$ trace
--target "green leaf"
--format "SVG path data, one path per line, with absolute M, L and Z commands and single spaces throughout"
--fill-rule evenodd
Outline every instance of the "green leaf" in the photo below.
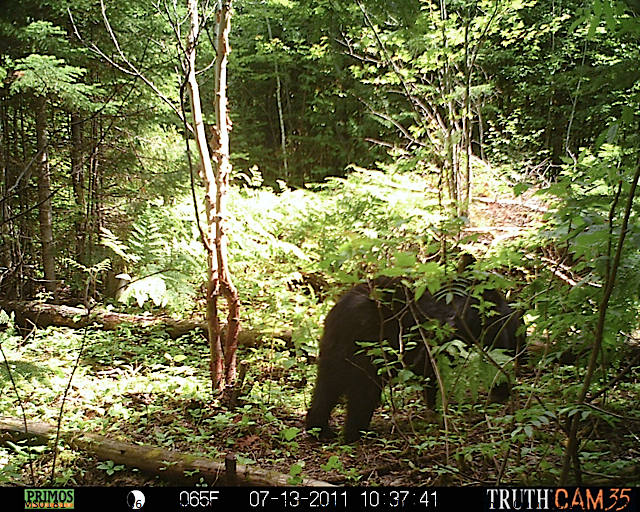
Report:
M 299 428 L 293 427 L 291 428 L 283 429 L 282 434 L 286 441 L 290 441 L 294 439 L 300 432 L 301 431 Z
M 289 472 L 290 476 L 294 477 L 299 475 L 302 473 L 303 467 L 299 464 L 293 464 L 291 467 Z
M 596 30 L 600 23 L 600 19 L 598 16 L 594 16 L 591 20 L 588 31 L 587 35 L 587 39 L 591 40 L 593 39 L 596 32 Z
M 414 295 L 415 297 L 415 301 L 419 301 L 420 299 L 424 294 L 427 288 L 427 284 L 424 282 L 420 283 L 416 287 Z
M 522 182 L 515 185 L 513 192 L 515 196 L 519 196 L 530 188 L 531 186 L 527 183 Z
M 254 459 L 244 457 L 238 454 L 236 454 L 236 459 L 238 463 L 238 464 L 245 465 L 251 465 L 256 463 Z
M 320 466 L 322 470 L 326 471 L 330 471 L 333 469 L 338 469 L 342 467 L 342 465 L 339 457 L 335 455 L 331 455 L 333 456 L 330 456 L 326 464 Z
M 403 268 L 410 268 L 414 267 L 416 263 L 416 259 L 415 255 L 410 253 L 404 252 L 394 252 L 395 263 L 397 267 Z

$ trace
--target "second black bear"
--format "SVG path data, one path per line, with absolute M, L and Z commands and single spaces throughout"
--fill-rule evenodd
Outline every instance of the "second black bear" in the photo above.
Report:
M 307 430 L 319 428 L 322 439 L 336 436 L 329 425 L 330 413 L 342 395 L 347 397 L 347 412 L 344 430 L 345 442 L 350 443 L 359 438 L 362 431 L 368 428 L 373 412 L 378 405 L 385 380 L 379 371 L 380 367 L 362 349 L 358 342 L 384 342 L 398 351 L 412 333 L 417 345 L 405 352 L 404 362 L 412 366 L 413 372 L 426 376 L 434 375 L 431 363 L 420 337 L 415 336 L 416 328 L 429 320 L 448 325 L 453 333 L 447 339 L 458 338 L 470 344 L 479 342 L 486 347 L 507 349 L 514 355 L 518 347 L 517 331 L 521 321 L 518 314 L 497 290 L 484 290 L 482 297 L 490 314 L 481 315 L 478 306 L 481 302 L 465 293 L 454 293 L 431 295 L 427 290 L 417 301 L 413 299 L 413 292 L 407 289 L 400 278 L 383 277 L 354 287 L 342 296 L 327 316 L 318 361 L 318 373 L 311 406 L 306 419 Z M 425 391 L 427 406 L 433 409 L 437 390 L 432 378 Z M 497 391 L 504 393 L 508 388 Z

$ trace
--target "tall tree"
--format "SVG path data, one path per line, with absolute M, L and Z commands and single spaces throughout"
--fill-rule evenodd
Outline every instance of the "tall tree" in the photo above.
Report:
M 52 196 L 50 169 L 48 153 L 47 98 L 43 93 L 35 97 L 37 152 L 38 209 L 39 213 L 40 237 L 42 252 L 42 260 L 45 284 L 45 288 L 55 296 L 57 292 L 55 265 L 53 227 L 53 216 L 51 194 Z
M 70 153 L 71 159 L 71 179 L 75 201 L 76 201 L 77 211 L 74 222 L 75 227 L 76 245 L 75 257 L 77 262 L 85 266 L 89 264 L 87 257 L 87 245 L 88 233 L 87 233 L 89 213 L 87 209 L 86 187 L 85 180 L 85 157 L 83 143 L 84 140 L 83 135 L 84 120 L 79 112 L 74 111 L 69 116 L 71 147 Z
M 42 263 L 45 289 L 55 295 L 57 289 L 52 199 L 53 193 L 51 171 L 49 160 L 48 119 L 50 98 L 55 97 L 64 104 L 88 104 L 88 95 L 92 90 L 78 80 L 86 71 L 77 67 L 67 65 L 64 60 L 48 55 L 31 54 L 16 63 L 16 78 L 11 87 L 11 91 L 15 93 L 23 92 L 31 95 L 35 117 L 36 151 L 35 159 L 37 171 L 38 209 Z M 58 34 L 59 30 L 48 24 L 42 24 L 36 30 Z
M 103 215 L 101 210 L 121 194 L 139 175 L 131 164 L 131 141 L 140 133 L 140 118 L 150 118 L 148 106 L 140 104 L 145 101 L 110 70 L 91 58 L 88 52 L 81 48 L 66 29 L 68 13 L 63 3 L 18 0 L 0 13 L 0 65 L 8 71 L 2 83 L 2 185 L 2 250 L 6 269 L 2 275 L 2 291 L 13 297 L 31 297 L 37 290 L 32 283 L 41 282 L 51 289 L 55 281 L 67 281 L 74 293 L 79 282 L 78 267 L 68 263 L 75 261 L 89 267 L 102 255 L 93 243 L 96 239 L 90 231 L 99 228 L 99 222 L 90 223 L 91 217 L 112 223 L 113 217 Z M 123 219 L 146 197 L 138 186 Z M 89 8 L 81 17 L 83 23 L 95 16 Z M 91 127 L 91 138 L 85 138 L 84 127 Z M 41 248 L 33 249 L 34 239 L 41 241 Z M 122 170 L 126 165 L 128 179 L 122 179 Z M 75 206 L 66 203 L 70 197 L 75 198 Z M 70 125 L 69 132 L 61 128 Z M 66 247 L 77 248 L 69 252 Z
M 347 50 L 356 62 L 352 67 L 353 75 L 373 87 L 366 100 L 371 111 L 385 124 L 394 127 L 400 138 L 397 144 L 398 153 L 410 159 L 423 158 L 434 165 L 440 174 L 445 200 L 453 204 L 452 212 L 459 217 L 467 217 L 471 191 L 472 135 L 480 124 L 479 109 L 490 87 L 479 65 L 489 35 L 496 29 L 495 20 L 514 9 L 508 2 L 491 2 L 484 0 L 469 0 L 453 3 L 443 1 L 426 3 L 421 12 L 408 23 L 391 9 L 372 11 L 364 0 L 357 0 L 365 30 L 358 35 L 354 26 L 345 37 L 351 40 Z
M 183 81 L 189 94 L 190 106 L 189 112 L 180 104 L 173 100 L 174 96 L 152 80 L 125 52 L 114 31 L 107 15 L 105 3 L 101 1 L 104 24 L 116 51 L 115 57 L 109 56 L 95 44 L 91 44 L 91 48 L 114 67 L 124 73 L 141 79 L 170 109 L 182 121 L 188 142 L 190 135 L 195 138 L 200 160 L 201 177 L 204 181 L 205 197 L 206 227 L 199 226 L 203 243 L 207 252 L 207 283 L 206 312 L 210 345 L 212 386 L 215 391 L 220 391 L 235 381 L 237 338 L 239 327 L 239 300 L 238 293 L 232 281 L 228 265 L 227 248 L 228 243 L 227 198 L 231 168 L 229 148 L 229 124 L 226 93 L 231 11 L 231 0 L 226 0 L 221 3 L 216 14 L 215 61 L 214 66 L 214 102 L 215 124 L 212 128 L 211 141 L 207 138 L 199 84 L 197 80 L 197 47 L 202 43 L 201 30 L 208 20 L 200 20 L 198 0 L 187 0 L 186 18 L 175 3 L 171 8 L 167 5 L 158 11 L 170 25 L 175 38 L 174 45 L 178 48 L 177 59 L 184 74 Z M 218 300 L 222 296 L 226 299 L 228 308 L 228 319 L 224 346 L 218 314 Z M 185 43 L 182 39 L 184 21 L 189 25 Z M 213 149 L 213 155 L 209 148 L 209 141 Z
M 294 186 L 321 181 L 327 176 L 344 176 L 351 163 L 370 168 L 378 162 L 391 162 L 385 143 L 390 131 L 378 122 L 363 108 L 360 100 L 365 94 L 363 85 L 351 75 L 349 68 L 353 60 L 345 53 L 341 31 L 355 25 L 358 16 L 353 3 L 318 0 L 267 0 L 257 3 L 245 0 L 235 0 L 234 5 L 234 27 L 230 35 L 233 51 L 229 63 L 229 98 L 234 125 L 232 160 L 236 170 L 260 169 L 266 184 L 273 186 L 281 179 Z
M 225 384 L 233 384 L 236 374 L 236 354 L 239 325 L 239 298 L 229 272 L 227 252 L 228 239 L 227 226 L 227 198 L 231 166 L 229 150 L 229 127 L 226 90 L 227 78 L 227 62 L 229 51 L 229 37 L 231 13 L 231 0 L 223 0 L 217 16 L 214 94 L 215 125 L 213 129 L 213 162 L 209 152 L 200 98 L 200 91 L 196 76 L 196 50 L 200 32 L 200 24 L 197 0 L 188 0 L 188 10 L 190 25 L 186 55 L 187 84 L 190 98 L 194 134 L 199 152 L 205 186 L 205 203 L 207 219 L 207 229 L 203 236 L 208 256 L 207 317 L 211 358 L 212 385 L 214 390 L 223 391 Z M 225 344 L 223 348 L 218 314 L 218 300 L 221 294 L 226 298 L 229 310 Z

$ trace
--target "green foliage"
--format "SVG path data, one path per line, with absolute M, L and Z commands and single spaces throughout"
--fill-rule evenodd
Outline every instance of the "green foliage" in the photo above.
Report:
M 374 421 L 375 434 L 363 442 L 388 464 L 400 462 L 422 480 L 433 473 L 459 479 L 460 468 L 484 461 L 474 477 L 485 480 L 494 460 L 503 462 L 503 482 L 531 485 L 555 481 L 566 434 L 559 424 L 577 415 L 593 432 L 579 458 L 588 472 L 614 474 L 624 466 L 624 449 L 638 438 L 632 429 L 625 439 L 610 412 L 636 415 L 637 371 L 628 375 L 594 407 L 575 405 L 591 348 L 638 153 L 639 70 L 638 18 L 633 1 L 459 1 L 453 2 L 288 0 L 256 3 L 237 1 L 231 40 L 230 106 L 236 183 L 229 192 L 231 272 L 241 295 L 243 329 L 256 337 L 240 351 L 251 363 L 238 409 L 226 410 L 208 394 L 208 352 L 198 332 L 176 342 L 161 332 L 122 326 L 115 334 L 91 330 L 70 391 L 73 405 L 63 420 L 73 429 L 131 436 L 149 443 L 217 456 L 232 450 L 242 463 L 279 467 L 296 485 L 316 467 L 303 459 L 308 446 L 302 430 L 323 318 L 344 286 L 377 274 L 418 276 L 415 294 L 435 293 L 454 263 L 440 264 L 444 246 L 470 246 L 486 256 L 473 270 L 499 288 L 510 288 L 525 312 L 530 347 L 529 368 L 515 383 L 520 406 L 513 414 L 477 400 L 480 387 L 488 387 L 497 376 L 488 356 L 502 365 L 504 353 L 481 354 L 456 340 L 433 347 L 452 404 L 442 431 L 419 400 L 422 384 L 398 356 L 393 388 Z M 80 33 L 110 56 L 118 55 L 96 2 L 14 1 L 0 15 L 0 79 L 3 85 L 2 131 L 3 223 L 0 242 L 2 292 L 20 288 L 7 280 L 10 271 L 25 278 L 19 285 L 39 283 L 34 161 L 37 154 L 33 100 L 46 95 L 55 233 L 62 279 L 100 280 L 109 272 L 130 278 L 122 300 L 143 309 L 164 309 L 177 314 L 198 309 L 207 266 L 192 208 L 182 123 L 142 83 L 90 54 L 68 26 L 68 6 Z M 0 374 L 5 390 L 14 376 L 17 390 L 0 395 L 0 413 L 55 422 L 60 391 L 66 387 L 81 341 L 78 333 L 60 329 L 35 330 L 23 340 L 9 318 L 0 314 L 0 342 L 5 355 Z M 546 184 L 541 196 L 550 208 L 541 230 L 488 247 L 461 235 L 475 219 L 453 214 L 441 180 L 453 164 L 470 164 L 476 192 L 493 197 L 509 183 L 527 180 L 517 191 Z M 121 5 L 105 2 L 112 29 L 130 58 L 167 97 L 177 102 L 181 80 L 170 19 L 182 20 L 183 10 L 136 1 Z M 628 362 L 629 341 L 640 326 L 640 227 L 635 203 L 613 294 L 608 304 L 603 343 L 592 392 L 600 390 Z M 352 483 L 368 482 L 358 448 L 329 445 L 322 470 Z M 30 451 L 17 443 L 0 449 L 1 480 L 22 485 Z M 66 459 L 55 483 L 82 485 L 83 473 Z M 437 468 L 423 466 L 419 458 L 444 447 L 453 457 Z M 199 68 L 205 69 L 212 54 L 209 37 L 202 37 Z M 205 104 L 210 104 L 207 71 L 200 72 Z M 113 477 L 121 468 L 109 460 L 98 467 Z M 385 354 L 379 347 L 362 347 L 381 360 Z M 459 151 L 468 141 L 472 158 Z M 287 136 L 283 154 L 281 123 Z
M 331 3 L 298 1 L 253 3 L 240 1 L 235 3 L 234 27 L 231 34 L 229 98 L 234 125 L 232 155 L 234 167 L 245 171 L 255 166 L 262 172 L 267 184 L 274 186 L 279 178 L 292 186 L 321 180 L 328 175 L 344 175 L 347 166 L 357 160 L 360 166 L 372 166 L 377 159 L 387 159 L 383 146 L 372 147 L 364 138 L 378 139 L 381 131 L 375 122 L 361 107 L 358 97 L 358 84 L 353 82 L 345 71 L 349 63 L 335 39 L 339 37 L 338 12 L 347 16 L 344 21 L 350 24 L 349 11 Z M 285 129 L 286 155 L 282 154 L 281 122 Z M 278 106 L 278 90 L 283 104 L 282 119 Z M 283 168 L 286 156 L 287 169 Z
M 232 187 L 230 191 L 231 226 L 230 233 L 230 261 L 233 275 L 242 277 L 235 280 L 242 298 L 253 306 L 245 311 L 245 321 L 254 328 L 280 334 L 284 328 L 292 328 L 293 342 L 302 353 L 315 353 L 319 327 L 313 315 L 322 315 L 330 305 L 325 298 L 338 292 L 333 282 L 349 283 L 379 273 L 413 273 L 424 276 L 424 286 L 436 289 L 442 270 L 436 263 L 423 263 L 440 249 L 436 241 L 441 234 L 442 217 L 436 196 L 428 196 L 429 181 L 417 173 L 388 173 L 360 169 L 345 179 L 336 178 L 310 189 L 285 189 L 278 193 L 266 188 Z
M 579 153 L 580 149 L 592 145 L 613 119 L 619 116 L 637 90 L 638 74 L 638 51 L 631 41 L 638 32 L 618 30 L 618 37 L 611 38 L 603 26 L 638 24 L 626 14 L 623 2 L 593 2 L 594 13 L 590 14 L 592 3 L 585 4 L 568 0 L 552 4 L 545 2 L 529 2 L 529 8 L 512 12 L 511 16 L 500 20 L 501 34 L 494 41 L 503 47 L 488 55 L 485 67 L 494 78 L 499 95 L 498 102 L 490 106 L 486 117 L 488 125 L 487 136 L 494 162 L 530 155 L 534 165 L 539 165 L 545 156 L 549 158 L 546 165 L 560 166 L 563 155 Z M 541 117 L 537 106 L 547 104 L 546 115 Z M 607 4 L 606 14 L 601 17 L 604 4 Z M 600 25 L 601 18 L 607 18 L 606 23 Z
M 125 465 L 116 465 L 113 460 L 108 460 L 104 462 L 97 465 L 96 467 L 106 472 L 110 476 L 117 472 L 125 470 Z
M 11 93 L 31 91 L 36 95 L 54 96 L 60 98 L 66 105 L 75 105 L 86 108 L 91 105 L 87 97 L 94 89 L 78 82 L 78 78 L 86 72 L 86 70 L 64 64 L 64 60 L 51 56 L 33 54 L 17 61 L 15 68 L 19 77 L 11 86 Z
M 190 223 L 193 212 L 188 212 L 189 204 L 185 198 L 185 202 L 169 208 L 163 208 L 156 202 L 148 205 L 147 208 L 132 226 L 127 242 L 123 243 L 108 229 L 103 228 L 103 244 L 116 254 L 119 260 L 115 267 L 122 272 L 119 277 L 127 279 L 129 283 L 117 299 L 127 304 L 134 300 L 141 309 L 150 300 L 157 307 L 168 307 L 172 309 L 183 310 L 190 307 L 194 296 L 196 283 L 204 281 L 205 264 L 204 251 L 198 239 L 199 235 Z
M 297 464 L 293 464 L 290 469 L 289 473 L 290 477 L 287 481 L 288 484 L 293 486 L 303 484 L 303 479 L 301 475 L 303 469 L 303 465 Z
M 614 250 L 620 233 L 620 223 L 624 198 L 629 193 L 628 180 L 636 159 L 636 151 L 610 145 L 602 145 L 597 155 L 585 150 L 575 162 L 566 166 L 557 183 L 545 191 L 562 200 L 548 220 L 547 230 L 542 233 L 542 244 L 552 239 L 563 251 L 565 260 L 571 263 L 573 269 L 581 279 L 562 293 L 565 284 L 556 283 L 558 292 L 541 294 L 536 297 L 536 308 L 539 316 L 535 325 L 548 339 L 559 342 L 558 351 L 569 350 L 575 354 L 588 348 L 595 326 L 603 288 L 610 272 Z M 629 239 L 621 255 L 619 279 L 626 285 L 616 286 L 608 306 L 603 349 L 608 358 L 619 359 L 625 352 L 625 333 L 633 332 L 639 325 L 636 310 L 640 301 L 640 258 L 637 241 L 637 220 L 634 216 Z

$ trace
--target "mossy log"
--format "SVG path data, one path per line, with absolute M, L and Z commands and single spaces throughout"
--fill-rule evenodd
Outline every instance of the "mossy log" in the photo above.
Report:
M 105 330 L 114 330 L 120 326 L 127 324 L 141 328 L 157 327 L 164 330 L 171 338 L 176 339 L 199 328 L 204 340 L 208 335 L 207 326 L 203 318 L 197 318 L 178 319 L 166 316 L 158 316 L 136 315 L 110 311 L 100 308 L 95 308 L 90 312 L 85 308 L 36 302 L 0 301 L 0 308 L 9 313 L 15 313 L 15 323 L 22 329 L 28 330 L 34 326 L 42 328 L 49 326 L 67 327 L 76 329 L 83 328 L 88 325 L 96 325 Z M 238 336 L 238 342 L 240 346 L 253 347 L 261 344 L 265 335 L 258 331 L 251 329 L 242 329 Z M 291 340 L 291 331 L 286 331 L 280 334 L 274 334 L 273 337 L 280 338 L 289 344 Z
M 209 485 L 224 486 L 230 481 L 239 486 L 267 486 L 272 487 L 287 486 L 288 475 L 252 466 L 238 465 L 215 461 L 208 458 L 146 445 L 136 445 L 114 440 L 97 434 L 74 431 L 63 431 L 59 437 L 74 449 L 91 453 L 101 460 L 111 460 L 118 464 L 122 464 L 130 468 L 137 468 L 145 473 L 152 474 L 179 485 L 195 485 L 202 477 Z M 3 417 L 0 421 L 0 443 L 3 444 L 7 441 L 15 442 L 22 439 L 34 439 L 43 445 L 56 436 L 56 428 L 46 423 L 38 422 L 27 422 L 26 429 L 24 422 L 18 419 Z M 331 485 L 327 483 L 312 479 L 304 479 L 301 485 L 317 487 Z M 234 474 L 228 474 L 226 467 L 234 467 Z
M 31 325 L 46 327 L 51 325 L 73 328 L 82 328 L 88 325 L 97 324 L 107 330 L 115 330 L 119 325 L 128 324 L 140 327 L 162 326 L 173 339 L 199 328 L 206 332 L 206 325 L 203 319 L 179 319 L 163 316 L 150 316 L 119 313 L 98 308 L 89 311 L 85 308 L 50 304 L 32 301 L 30 302 L 4 301 L 0 303 L 0 307 L 8 312 L 14 312 L 17 325 L 22 328 L 27 328 Z

